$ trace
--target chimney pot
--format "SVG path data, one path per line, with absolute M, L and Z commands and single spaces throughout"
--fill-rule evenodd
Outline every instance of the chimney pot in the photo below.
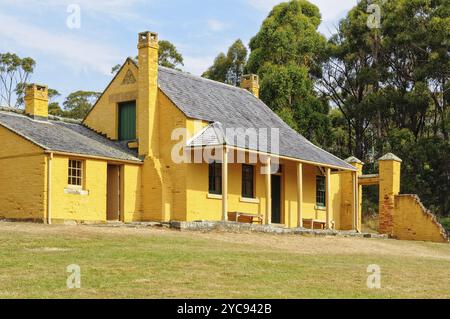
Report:
M 45 85 L 35 84 L 31 84 L 26 87 L 25 94 L 25 113 L 34 119 L 47 120 L 48 116 L 48 87 Z
M 154 32 L 146 31 L 144 32 L 140 32 L 138 36 L 138 49 L 148 47 L 158 48 L 158 34 Z
M 259 82 L 259 76 L 254 74 L 246 74 L 248 75 L 243 75 L 241 79 L 241 85 L 240 83 L 241 88 L 245 89 L 252 93 L 252 94 L 258 98 L 259 98 L 259 91 L 260 87 Z

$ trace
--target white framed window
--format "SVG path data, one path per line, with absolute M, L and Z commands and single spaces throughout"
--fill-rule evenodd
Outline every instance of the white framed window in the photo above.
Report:
M 82 188 L 83 184 L 83 161 L 79 160 L 69 159 L 68 170 L 68 185 L 72 187 Z

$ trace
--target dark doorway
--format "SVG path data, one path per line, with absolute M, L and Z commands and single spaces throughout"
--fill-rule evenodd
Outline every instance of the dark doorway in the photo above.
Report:
M 362 220 L 362 231 L 366 233 L 378 233 L 379 229 L 379 185 L 362 185 L 362 210 L 361 214 Z
M 275 224 L 280 224 L 281 222 L 281 176 L 279 175 L 272 175 L 271 178 L 271 185 L 272 207 L 272 213 L 271 222 Z
M 120 221 L 120 166 L 114 165 L 108 165 L 107 170 L 107 221 Z

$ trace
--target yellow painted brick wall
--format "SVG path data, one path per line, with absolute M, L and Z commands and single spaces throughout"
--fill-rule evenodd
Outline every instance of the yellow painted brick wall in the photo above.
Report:
M 124 164 L 121 172 L 122 182 L 122 188 L 121 192 L 122 196 L 122 205 L 121 209 L 123 216 L 124 222 L 142 221 L 142 206 L 141 199 L 142 201 L 141 182 L 141 170 L 142 166 L 138 165 Z
M 341 197 L 341 207 L 340 222 L 339 229 L 346 230 L 352 230 L 353 226 L 353 187 L 352 172 L 343 172 L 340 177 L 341 181 L 341 190 L 342 188 Z
M 326 219 L 326 211 L 322 209 L 318 209 L 316 206 L 316 176 L 319 175 L 319 170 L 317 167 L 310 165 L 303 165 L 303 213 L 303 218 L 308 219 L 315 219 L 325 221 Z M 333 184 L 330 188 L 334 189 Z
M 425 209 L 416 195 L 395 195 L 394 200 L 395 204 L 394 208 L 393 223 L 393 234 L 395 238 L 403 240 L 410 240 L 429 241 L 443 243 L 448 243 L 448 239 L 442 226 L 440 225 L 435 216 Z
M 137 82 L 133 83 L 128 81 L 124 81 L 129 71 L 137 81 L 138 76 L 137 75 L 138 71 L 136 66 L 130 61 L 128 61 L 109 86 L 86 118 L 84 124 L 95 131 L 104 134 L 109 138 L 114 140 L 118 140 L 118 103 L 137 100 L 138 90 Z
M 106 221 L 106 203 L 107 181 L 107 163 L 101 160 L 83 159 L 84 178 L 83 179 L 84 183 L 83 190 L 87 191 L 88 195 L 72 194 L 68 194 L 65 190 L 69 188 L 68 183 L 68 164 L 69 158 L 64 156 L 54 156 L 52 163 L 52 219 L 57 220 L 95 221 Z
M 143 198 L 143 220 L 160 220 L 164 221 L 173 220 L 186 220 L 189 203 L 187 177 L 191 164 L 179 163 L 174 162 L 172 156 L 173 147 L 181 141 L 179 140 L 172 140 L 172 132 L 177 129 L 187 130 L 187 134 L 186 139 L 204 127 L 207 123 L 203 121 L 197 121 L 186 117 L 167 97 L 161 90 L 159 90 L 157 100 L 158 111 L 157 112 L 159 132 L 158 152 L 153 153 L 159 157 L 147 157 L 142 168 L 142 193 L 146 195 Z
M 188 129 L 188 120 L 180 110 L 159 90 L 158 98 L 160 138 L 159 141 L 159 148 L 161 160 L 163 163 L 167 177 L 171 181 L 170 186 L 166 191 L 171 193 L 171 203 L 170 208 L 166 203 L 166 207 L 169 211 L 166 210 L 166 219 L 181 220 L 185 220 L 186 216 L 186 166 L 189 164 L 179 163 L 174 163 L 172 156 L 172 148 L 180 141 L 176 140 L 172 140 L 172 133 L 174 129 Z
M 55 155 L 52 161 L 52 217 L 55 221 L 62 220 L 89 221 L 101 222 L 106 221 L 107 217 L 106 211 L 107 207 L 107 168 L 108 162 L 104 160 L 73 158 L 83 161 L 83 190 L 88 194 L 74 194 L 69 191 L 70 187 L 68 184 L 68 165 L 69 157 Z M 121 215 L 125 222 L 136 221 L 142 221 L 141 196 L 141 168 L 139 165 L 127 164 L 123 164 L 121 171 Z
M 0 127 L 0 139 L 1 143 L 0 152 L 0 218 L 23 219 L 33 219 L 44 220 L 46 213 L 46 202 L 47 198 L 46 185 L 46 157 L 41 148 L 22 138 L 1 126 Z

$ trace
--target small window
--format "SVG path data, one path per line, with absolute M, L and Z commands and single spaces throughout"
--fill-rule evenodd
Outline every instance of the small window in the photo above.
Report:
M 316 176 L 316 205 L 319 207 L 325 207 L 326 189 L 325 180 L 325 176 Z
M 68 171 L 68 185 L 72 186 L 81 187 L 82 187 L 83 171 L 83 162 L 79 160 L 69 160 Z
M 131 102 L 121 103 L 119 105 L 119 128 L 118 126 L 119 132 L 119 140 L 124 141 L 136 140 L 136 101 Z
M 242 197 L 247 198 L 254 198 L 254 166 L 250 165 L 247 165 L 243 164 L 242 167 Z
M 221 195 L 222 193 L 222 165 L 223 164 L 214 162 L 209 164 L 209 192 L 210 194 Z

